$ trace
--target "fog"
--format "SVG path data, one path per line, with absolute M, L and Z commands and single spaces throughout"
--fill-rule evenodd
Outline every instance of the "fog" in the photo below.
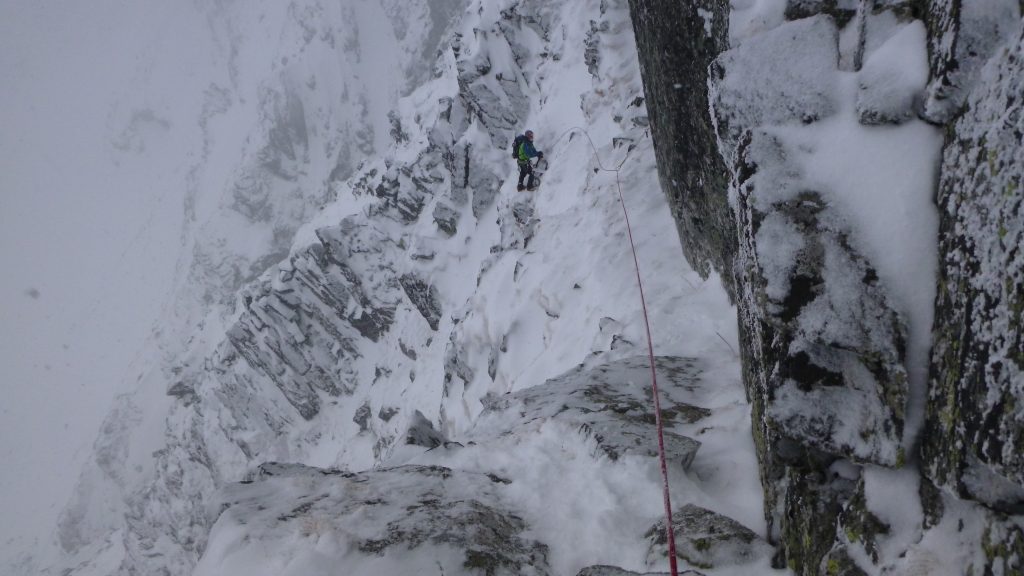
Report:
M 125 376 L 165 302 L 180 249 L 188 160 L 200 137 L 191 108 L 214 71 L 205 55 L 211 46 L 207 24 L 190 3 L 104 0 L 0 0 L 0 237 L 0 391 L 0 505 L 5 521 L 0 524 L 0 566 L 7 566 L 53 528 L 113 397 L 126 386 Z

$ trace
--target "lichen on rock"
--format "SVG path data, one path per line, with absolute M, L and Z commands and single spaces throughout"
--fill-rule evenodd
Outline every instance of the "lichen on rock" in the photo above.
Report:
M 942 215 L 939 286 L 924 455 L 930 477 L 939 485 L 999 508 L 1024 506 L 1024 402 L 1024 322 L 1024 255 L 1020 248 L 1024 240 L 1024 105 L 1020 96 L 1024 91 L 1024 34 L 1012 46 L 1004 48 L 979 74 L 978 84 L 967 100 L 967 110 L 954 124 L 945 150 L 938 200 Z

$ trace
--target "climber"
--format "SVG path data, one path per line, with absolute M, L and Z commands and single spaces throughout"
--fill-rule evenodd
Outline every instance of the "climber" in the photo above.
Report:
M 524 191 L 524 179 L 528 178 L 525 190 L 532 191 L 536 189 L 533 167 L 530 160 L 535 157 L 540 159 L 544 159 L 544 153 L 536 150 L 533 145 L 533 141 L 534 135 L 532 130 L 526 130 L 524 134 L 516 137 L 513 144 L 513 155 L 517 160 L 520 172 L 518 180 L 517 191 Z

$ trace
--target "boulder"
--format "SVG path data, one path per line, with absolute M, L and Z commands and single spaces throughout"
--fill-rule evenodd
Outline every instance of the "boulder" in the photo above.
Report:
M 702 569 L 708 569 L 749 564 L 770 557 L 774 548 L 748 528 L 728 517 L 692 504 L 688 504 L 672 513 L 677 556 L 687 565 Z M 665 522 L 661 521 L 649 530 L 645 537 L 651 542 L 647 558 L 648 566 L 663 561 L 668 552 Z

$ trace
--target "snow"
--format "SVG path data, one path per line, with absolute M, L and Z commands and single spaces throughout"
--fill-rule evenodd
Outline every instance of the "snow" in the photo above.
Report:
M 851 222 L 856 243 L 874 265 L 896 308 L 909 324 L 908 358 L 907 365 L 911 388 L 911 400 L 908 407 L 907 444 L 915 437 L 923 415 L 937 266 L 938 213 L 933 198 L 942 143 L 940 130 L 915 118 L 900 126 L 865 126 L 858 122 L 854 106 L 856 95 L 856 75 L 839 72 L 841 110 L 837 114 L 822 121 L 798 128 L 779 128 L 777 132 L 791 139 L 794 148 L 807 151 L 797 157 L 810 186 L 823 191 Z
M 725 70 L 724 78 L 715 81 L 709 94 L 724 159 L 732 159 L 734 149 L 743 129 L 764 125 L 808 123 L 832 115 L 838 107 L 835 74 L 838 58 L 837 31 L 831 18 L 820 15 L 789 22 L 749 38 L 741 45 L 721 54 L 712 65 L 712 74 L 720 74 L 719 70 Z
M 736 47 L 750 38 L 780 25 L 784 22 L 784 14 L 787 2 L 783 0 L 730 0 L 729 35 L 730 46 Z
M 789 281 L 799 253 L 805 246 L 804 236 L 796 232 L 794 225 L 786 216 L 778 212 L 771 212 L 762 222 L 757 234 L 758 262 L 767 281 L 765 292 L 773 301 L 783 301 L 790 290 Z
M 859 90 L 857 98 L 857 107 L 860 118 L 875 122 L 888 121 L 902 122 L 914 118 L 928 80 L 927 33 L 923 21 L 913 21 L 900 29 L 868 57 L 859 75 Z

